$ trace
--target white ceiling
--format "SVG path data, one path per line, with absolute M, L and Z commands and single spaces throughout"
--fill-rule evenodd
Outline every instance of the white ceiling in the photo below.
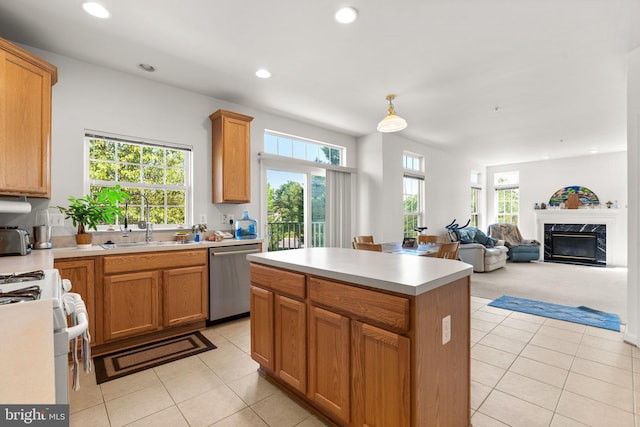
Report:
M 81 9 L 82 0 L 0 0 L 0 37 L 236 103 L 254 107 L 357 136 L 372 134 L 387 108 L 386 93 L 396 93 L 395 110 L 410 123 L 401 135 L 451 151 L 463 151 L 488 165 L 582 155 L 626 150 L 626 54 L 640 45 L 640 0 L 276 0 L 182 0 L 101 0 L 113 15 L 107 20 L 94 19 Z M 348 4 L 358 9 L 359 18 L 351 25 L 338 24 L 333 16 L 337 8 Z M 274 76 L 266 81 L 255 77 L 256 69 L 266 67 Z M 136 67 L 139 62 L 153 64 L 157 71 L 149 74 Z

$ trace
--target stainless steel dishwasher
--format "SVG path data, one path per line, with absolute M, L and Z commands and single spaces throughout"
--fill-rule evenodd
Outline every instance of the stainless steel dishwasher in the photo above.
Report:
M 250 312 L 250 265 L 246 258 L 247 254 L 260 252 L 260 244 L 256 243 L 238 245 L 210 248 L 209 253 L 210 259 L 209 268 L 210 272 L 209 289 L 209 318 L 208 325 L 245 316 Z

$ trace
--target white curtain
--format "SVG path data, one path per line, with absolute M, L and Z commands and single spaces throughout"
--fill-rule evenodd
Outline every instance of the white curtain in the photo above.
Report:
M 326 247 L 334 247 L 351 248 L 352 230 L 352 222 L 355 217 L 354 208 L 355 207 L 352 199 L 352 174 L 347 172 L 342 172 L 330 169 L 326 169 L 326 174 Z

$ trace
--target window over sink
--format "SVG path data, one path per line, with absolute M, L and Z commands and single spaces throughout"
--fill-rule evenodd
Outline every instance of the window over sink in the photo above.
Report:
M 131 196 L 128 207 L 128 215 L 130 220 L 144 219 L 145 199 L 149 203 L 150 219 L 156 228 L 170 227 L 188 223 L 191 203 L 191 147 L 160 141 L 156 141 L 91 131 L 85 131 L 85 151 L 87 155 L 87 178 L 91 192 L 118 184 Z M 116 226 L 121 222 L 123 218 L 118 218 Z

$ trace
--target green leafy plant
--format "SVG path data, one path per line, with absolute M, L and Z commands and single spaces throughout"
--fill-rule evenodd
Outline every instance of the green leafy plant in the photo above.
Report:
M 91 230 L 97 231 L 98 224 L 112 224 L 121 211 L 116 203 L 123 203 L 131 197 L 117 185 L 114 187 L 106 187 L 94 193 L 77 198 L 73 197 L 68 198 L 70 203 L 69 207 L 56 206 L 67 219 L 71 219 L 74 227 L 77 227 L 78 234 L 84 234 Z
M 192 226 L 192 232 L 195 233 L 203 233 L 207 231 L 207 225 L 205 224 L 196 224 Z

